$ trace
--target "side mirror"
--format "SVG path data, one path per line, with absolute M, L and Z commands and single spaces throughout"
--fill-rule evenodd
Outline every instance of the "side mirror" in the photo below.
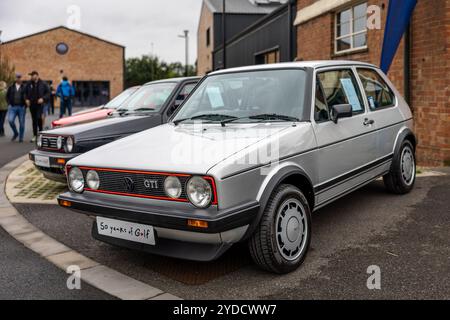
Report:
M 335 105 L 331 107 L 331 115 L 332 121 L 336 124 L 337 124 L 339 119 L 342 118 L 349 118 L 353 116 L 353 109 L 351 104 L 342 104 L 340 105 Z

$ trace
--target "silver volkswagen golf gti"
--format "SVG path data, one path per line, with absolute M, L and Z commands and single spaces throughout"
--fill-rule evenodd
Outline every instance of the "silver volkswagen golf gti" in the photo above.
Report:
M 92 230 L 93 237 L 108 243 L 167 256 L 200 261 L 208 261 L 218 258 L 235 243 L 246 241 L 251 255 L 257 266 L 275 273 L 288 273 L 299 267 L 304 260 L 311 240 L 311 213 L 380 177 L 384 178 L 387 191 L 404 195 L 412 190 L 416 178 L 415 157 L 416 139 L 413 132 L 413 120 L 410 108 L 384 74 L 375 66 L 363 63 L 340 61 L 316 61 L 257 66 L 218 71 L 205 77 L 171 120 L 166 124 L 109 144 L 80 156 L 68 163 L 67 168 L 70 191 L 59 196 L 61 206 L 96 217 Z

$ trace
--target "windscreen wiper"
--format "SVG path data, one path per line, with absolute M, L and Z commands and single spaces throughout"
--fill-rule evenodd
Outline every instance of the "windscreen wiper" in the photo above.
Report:
M 237 118 L 221 121 L 222 126 L 224 126 L 228 123 L 229 123 L 244 119 L 257 120 L 263 120 L 261 121 L 268 120 L 266 121 L 274 120 L 290 122 L 299 122 L 300 120 L 301 119 L 295 117 L 283 115 L 275 114 L 259 114 L 261 115 L 256 115 Z
M 204 115 L 193 116 L 195 117 L 181 119 L 179 120 L 173 121 L 174 124 L 177 125 L 182 122 L 192 120 L 201 120 L 199 119 L 215 121 L 220 122 L 227 120 L 232 120 L 237 119 L 237 117 L 221 114 L 202 114 Z
M 140 108 L 132 110 L 127 110 L 126 114 L 127 113 L 128 114 L 142 112 L 147 112 L 145 111 L 152 112 L 157 110 L 155 108 L 143 107 L 141 108 Z

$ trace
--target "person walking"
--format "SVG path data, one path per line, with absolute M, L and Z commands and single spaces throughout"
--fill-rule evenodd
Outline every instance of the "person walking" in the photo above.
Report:
M 56 92 L 53 86 L 54 85 L 50 85 L 50 111 L 53 116 L 55 113 L 55 98 Z
M 7 89 L 7 85 L 5 81 L 0 81 L 0 137 L 4 137 L 5 136 L 4 125 L 5 119 L 7 114 L 8 106 L 6 98 Z
M 8 121 L 11 128 L 13 132 L 13 136 L 12 141 L 16 141 L 18 137 L 21 144 L 24 138 L 25 128 L 25 118 L 26 114 L 25 97 L 25 87 L 22 82 L 22 74 L 16 74 L 16 78 L 15 83 L 11 85 L 8 89 L 7 94 L 7 102 L 9 106 Z M 19 131 L 17 130 L 15 122 L 16 118 L 20 119 L 19 120 Z
M 59 85 L 57 89 L 56 94 L 60 99 L 60 118 L 63 118 L 65 116 L 66 110 L 68 111 L 68 115 L 72 117 L 72 99 L 75 95 L 75 91 L 73 86 L 69 83 L 68 78 L 64 76 L 62 81 L 60 85 Z
M 43 81 L 39 78 L 39 73 L 36 71 L 34 71 L 29 74 L 32 78 L 26 87 L 25 94 L 26 100 L 26 104 L 30 109 L 31 114 L 32 118 L 33 134 L 33 139 L 29 142 L 35 142 L 37 137 L 38 133 L 43 130 L 42 116 L 44 106 L 48 101 L 50 97 L 50 90 L 48 85 Z

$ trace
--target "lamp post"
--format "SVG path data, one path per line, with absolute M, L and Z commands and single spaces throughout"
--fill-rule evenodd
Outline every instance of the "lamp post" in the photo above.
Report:
M 1 41 L 2 30 L 0 30 L 0 67 L 2 67 L 2 39 Z
M 222 3 L 222 30 L 223 50 L 222 54 L 223 64 L 222 62 L 223 69 L 226 69 L 226 45 L 226 0 L 223 0 Z
M 185 76 L 188 76 L 189 72 L 189 30 L 184 30 L 184 34 L 183 35 L 179 35 L 180 38 L 184 38 L 185 40 Z

